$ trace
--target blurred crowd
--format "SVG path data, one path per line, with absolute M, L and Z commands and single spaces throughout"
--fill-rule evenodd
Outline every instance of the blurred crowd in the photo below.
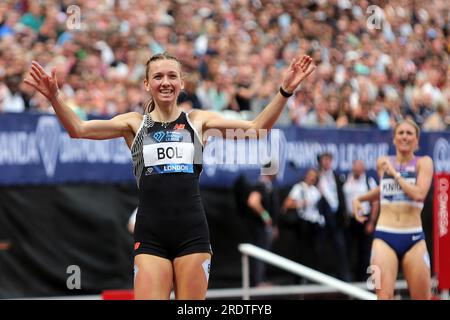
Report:
M 278 89 L 282 73 L 292 58 L 301 54 L 309 54 L 319 66 L 313 76 L 291 97 L 278 125 L 343 127 L 364 125 L 387 130 L 400 118 L 411 117 L 425 130 L 447 130 L 450 125 L 450 7 L 447 0 L 394 0 L 390 1 L 342 0 L 195 0 L 78 0 L 6 0 L 0 2 L 0 112 L 51 111 L 49 104 L 44 98 L 22 83 L 32 60 L 37 60 L 49 71 L 56 66 L 61 90 L 68 104 L 83 118 L 89 114 L 107 116 L 130 111 L 142 111 L 142 105 L 148 98 L 144 89 L 145 63 L 152 54 L 167 51 L 181 60 L 185 73 L 185 90 L 178 101 L 184 109 L 198 108 L 214 110 L 230 117 L 251 118 L 262 109 Z

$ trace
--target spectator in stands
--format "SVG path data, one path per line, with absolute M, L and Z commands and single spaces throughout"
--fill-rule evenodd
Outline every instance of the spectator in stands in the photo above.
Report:
M 199 81 L 199 75 L 195 73 L 189 75 L 185 77 L 184 82 L 185 80 L 185 89 L 180 95 L 178 102 L 183 110 L 187 112 L 195 108 L 198 109 L 202 109 L 202 104 L 197 94 L 197 85 Z
M 261 174 L 256 182 L 249 185 L 249 190 L 241 195 L 244 199 L 247 205 L 244 209 L 246 211 L 243 216 L 251 243 L 266 250 L 271 250 L 273 240 L 278 236 L 277 219 L 280 209 L 281 203 L 280 203 L 278 186 L 276 184 L 277 173 L 273 174 Z M 267 284 L 266 273 L 266 263 L 256 258 L 250 258 L 250 282 L 251 286 L 263 286 Z M 273 165 L 273 163 L 268 163 L 263 167 L 267 168 Z
M 450 127 L 450 108 L 445 101 L 439 101 L 437 104 L 436 111 L 429 116 L 423 123 L 423 129 L 426 131 L 441 131 L 445 130 Z
M 289 113 L 290 118 L 293 124 L 299 126 L 303 126 L 307 118 L 308 114 L 313 108 L 313 104 L 308 99 L 306 91 L 302 89 L 297 92 L 293 98 L 288 101 Z
M 6 76 L 4 85 L 0 83 L 0 111 L 7 112 L 23 112 L 25 109 L 25 102 L 19 86 L 20 86 L 21 82 L 21 76 L 16 74 Z
M 333 155 L 328 152 L 318 155 L 319 171 L 319 177 L 318 188 L 323 196 L 319 204 L 319 211 L 325 218 L 325 223 L 327 235 L 331 240 L 336 258 L 336 267 L 335 271 L 338 277 L 345 281 L 350 281 L 351 277 L 345 238 L 345 229 L 348 225 L 349 221 L 346 211 L 346 205 L 342 187 L 343 183 L 340 176 L 333 170 Z
M 303 123 L 303 126 L 308 127 L 335 127 L 336 125 L 335 121 L 332 116 L 328 113 L 327 108 L 327 101 L 321 97 L 317 97 L 315 103 L 315 107 L 307 114 L 306 118 Z
M 367 269 L 369 266 L 370 254 L 372 242 L 372 236 L 378 215 L 379 205 L 376 201 L 370 204 L 366 202 L 363 206 L 363 215 L 368 217 L 366 222 L 362 224 L 355 220 L 352 214 L 352 202 L 354 198 L 363 194 L 374 188 L 376 188 L 377 184 L 374 178 L 367 175 L 364 162 L 361 160 L 354 160 L 352 166 L 352 170 L 348 175 L 343 185 L 343 190 L 346 202 L 347 214 L 350 220 L 349 226 L 346 231 L 347 246 L 350 260 L 355 281 L 366 281 L 369 276 Z
M 69 98 L 82 88 L 76 81 L 88 81 L 94 92 L 109 98 L 107 107 L 100 105 L 83 111 L 103 115 L 116 115 L 123 108 L 134 111 L 136 100 L 111 93 L 126 92 L 129 85 L 135 83 L 145 68 L 146 57 L 149 49 L 154 53 L 166 50 L 176 53 L 190 73 L 198 72 L 200 76 L 197 86 L 201 90 L 211 80 L 218 84 L 223 76 L 229 82 L 226 89 L 217 85 L 217 94 L 212 105 L 199 95 L 203 109 L 221 110 L 225 109 L 236 110 L 236 117 L 244 110 L 244 118 L 265 89 L 280 78 L 286 61 L 292 59 L 292 52 L 300 51 L 313 54 L 321 68 L 311 82 L 331 109 L 324 110 L 335 119 L 337 127 L 353 126 L 357 120 L 347 109 L 348 104 L 352 109 L 368 101 L 371 108 L 367 111 L 374 114 L 381 129 L 391 129 L 395 122 L 408 114 L 417 121 L 422 122 L 423 114 L 411 115 L 417 111 L 410 109 L 412 92 L 419 90 L 431 100 L 426 104 L 428 115 L 435 111 L 438 102 L 450 89 L 450 83 L 447 79 L 450 49 L 448 45 L 448 18 L 444 14 L 448 6 L 446 0 L 407 2 L 396 0 L 378 4 L 384 15 L 372 26 L 374 16 L 368 16 L 367 10 L 370 3 L 362 0 L 354 1 L 322 2 L 314 0 L 310 5 L 301 8 L 289 1 L 260 6 L 259 1 L 229 2 L 224 3 L 201 0 L 186 6 L 174 1 L 141 0 L 111 1 L 98 5 L 92 0 L 81 0 L 76 3 L 83 18 L 77 26 L 77 12 L 67 11 L 69 3 L 47 2 L 37 4 L 31 1 L 3 1 L 0 5 L 0 78 L 7 74 L 24 74 L 32 56 L 40 56 L 43 63 L 52 66 L 59 60 L 66 60 L 66 70 L 59 72 L 60 80 L 67 76 L 74 81 L 66 82 L 61 92 Z M 373 104 L 378 96 L 389 97 L 397 96 L 399 109 L 392 110 L 388 99 L 381 104 Z M 334 98 L 347 110 L 336 115 Z M 82 71 L 87 60 L 93 71 L 88 75 Z M 303 116 L 292 113 L 297 125 L 302 125 Z M 146 98 L 142 93 L 137 102 L 143 107 Z M 153 12 L 151 19 L 146 19 L 145 12 Z M 279 119 L 280 124 L 286 123 L 283 114 Z M 257 77 L 262 72 L 262 83 Z M 52 58 L 48 52 L 56 52 Z
M 283 203 L 283 214 L 293 214 L 298 215 L 297 235 L 299 241 L 298 246 L 301 252 L 299 252 L 301 263 L 315 269 L 319 269 L 319 263 L 321 256 L 319 241 L 323 241 L 323 229 L 325 226 L 325 220 L 324 216 L 320 214 L 318 206 L 322 196 L 317 186 L 319 172 L 315 168 L 307 169 L 304 180 L 294 185 Z M 290 209 L 294 209 L 292 213 Z

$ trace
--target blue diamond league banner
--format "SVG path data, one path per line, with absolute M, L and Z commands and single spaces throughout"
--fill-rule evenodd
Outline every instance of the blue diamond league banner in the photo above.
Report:
M 71 139 L 54 115 L 22 114 L 0 114 L 0 185 L 44 184 L 82 182 L 105 182 L 134 181 L 130 153 L 123 139 L 116 139 L 99 141 L 82 139 Z
M 393 132 L 374 129 L 356 128 L 335 129 L 303 128 L 293 126 L 281 129 L 272 129 L 271 136 L 276 132 L 278 144 L 276 150 L 267 154 L 263 152 L 264 158 L 271 157 L 278 160 L 277 181 L 281 187 L 296 184 L 303 176 L 309 168 L 317 168 L 317 156 L 327 151 L 333 155 L 333 169 L 340 174 L 347 174 L 351 169 L 353 160 L 363 160 L 369 175 L 377 179 L 376 166 L 376 161 L 379 156 L 390 154 L 394 154 L 393 137 Z M 262 144 L 257 141 L 234 141 L 213 140 L 206 145 L 203 160 L 203 171 L 201 181 L 203 186 L 230 187 L 238 176 L 244 173 L 250 180 L 258 178 L 261 166 L 250 160 L 243 164 L 241 160 L 245 154 L 248 160 L 252 159 L 251 154 L 260 154 L 259 149 Z M 450 131 L 443 132 L 422 132 L 420 138 L 420 146 L 416 154 L 420 156 L 425 155 L 432 157 L 436 172 L 450 172 Z M 222 148 L 223 151 L 217 162 L 217 150 Z M 272 144 L 269 140 L 268 144 Z
M 379 156 L 393 153 L 392 132 L 372 129 L 306 129 L 292 126 L 285 128 L 273 128 L 267 138 L 244 140 L 213 138 L 205 145 L 203 156 L 203 171 L 200 181 L 202 186 L 225 188 L 231 187 L 238 176 L 244 174 L 250 179 L 256 179 L 261 171 L 262 164 L 271 161 L 280 185 L 292 185 L 300 180 L 308 168 L 317 167 L 317 155 L 326 151 L 332 153 L 334 158 L 334 168 L 337 172 L 345 174 L 349 172 L 353 161 L 359 158 L 365 162 L 369 175 L 376 177 L 375 164 Z M 0 185 L 49 184 L 62 183 L 95 182 L 107 183 L 116 182 L 125 182 L 136 183 L 132 174 L 132 166 L 130 152 L 123 139 L 102 140 L 71 139 L 54 115 L 24 114 L 0 114 Z M 443 132 L 425 132 L 421 134 L 418 155 L 430 155 L 433 159 L 436 172 L 450 172 L 450 131 Z

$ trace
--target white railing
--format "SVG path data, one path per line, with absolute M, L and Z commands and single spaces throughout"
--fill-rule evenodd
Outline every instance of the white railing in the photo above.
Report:
M 327 285 L 313 284 L 304 284 L 300 285 L 285 285 L 262 287 L 253 287 L 248 290 L 249 294 L 256 297 L 271 296 L 271 297 L 280 296 L 299 295 L 304 296 L 308 295 L 329 294 L 337 293 L 339 291 Z M 206 299 L 230 299 L 239 298 L 243 296 L 244 291 L 242 287 L 236 288 L 224 288 L 208 289 L 206 296 Z M 72 295 L 70 296 L 35 297 L 14 299 L 17 300 L 102 300 L 102 295 Z M 406 280 L 397 280 L 395 288 L 397 290 L 406 290 L 407 288 Z M 356 287 L 365 288 L 368 284 L 365 282 L 352 282 L 351 284 Z M 170 298 L 171 300 L 176 299 L 172 291 Z
M 237 247 L 242 254 L 242 270 L 243 292 L 243 300 L 250 300 L 249 256 L 259 259 L 265 262 L 308 279 L 334 288 L 338 291 L 348 294 L 348 295 L 359 299 L 370 300 L 375 300 L 377 299 L 376 295 L 368 291 L 320 272 L 265 250 L 251 244 L 241 244 Z

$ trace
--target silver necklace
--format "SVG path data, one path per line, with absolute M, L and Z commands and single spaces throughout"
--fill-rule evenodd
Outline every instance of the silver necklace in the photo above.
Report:
M 148 115 L 148 121 L 147 126 L 149 127 L 153 127 L 155 123 L 155 122 L 151 116 L 149 112 Z M 168 126 L 171 122 L 172 121 L 159 121 L 159 122 L 163 128 L 167 128 Z
M 146 126 L 149 127 L 153 127 L 155 123 L 154 119 L 152 118 L 150 114 L 148 114 Z M 159 122 L 163 128 L 167 128 L 171 121 L 162 121 L 160 122 Z

